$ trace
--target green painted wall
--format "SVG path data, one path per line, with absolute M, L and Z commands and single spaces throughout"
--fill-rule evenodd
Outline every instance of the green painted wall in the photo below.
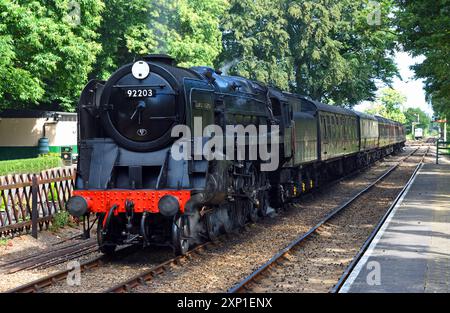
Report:
M 0 147 L 0 161 L 5 160 L 11 160 L 29 158 L 33 158 L 38 156 L 38 146 L 34 147 Z M 51 153 L 61 153 L 61 146 L 50 146 L 49 149 Z M 72 153 L 77 154 L 78 152 L 77 145 L 72 145 L 73 151 Z
M 21 159 L 28 158 L 33 158 L 37 156 L 38 154 L 38 147 L 0 147 L 0 161 L 7 160 Z

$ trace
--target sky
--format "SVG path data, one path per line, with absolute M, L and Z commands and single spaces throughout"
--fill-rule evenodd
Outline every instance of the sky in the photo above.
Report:
M 402 79 L 396 77 L 393 81 L 393 88 L 408 98 L 404 106 L 405 110 L 410 107 L 418 107 L 427 113 L 430 117 L 434 114 L 431 105 L 426 102 L 425 97 L 425 92 L 423 88 L 423 80 L 414 79 L 414 71 L 409 68 L 410 66 L 423 61 L 425 57 L 420 57 L 412 58 L 408 53 L 402 52 L 397 52 L 395 56 L 395 60 L 397 64 L 401 78 Z M 364 102 L 359 105 L 355 106 L 355 110 L 362 111 L 369 107 L 370 102 Z M 381 86 L 382 89 L 385 86 Z

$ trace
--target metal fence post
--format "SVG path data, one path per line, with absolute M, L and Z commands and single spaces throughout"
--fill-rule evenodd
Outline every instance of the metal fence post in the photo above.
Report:
M 38 237 L 38 213 L 37 206 L 38 202 L 37 198 L 38 188 L 39 188 L 37 180 L 37 176 L 34 174 L 32 178 L 32 210 L 31 214 L 32 224 L 32 236 L 37 239 Z

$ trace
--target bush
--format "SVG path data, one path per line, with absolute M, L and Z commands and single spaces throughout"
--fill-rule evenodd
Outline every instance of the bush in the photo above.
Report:
M 68 212 L 69 211 L 61 210 L 53 215 L 52 223 L 50 227 L 50 231 L 54 232 L 63 227 L 67 225 L 72 225 L 71 218 Z
M 61 159 L 58 155 L 52 154 L 50 155 L 40 156 L 36 158 L 14 160 L 0 161 L 0 175 L 17 174 L 39 173 L 40 171 L 51 168 L 61 166 Z
M 47 197 L 49 200 L 58 201 L 58 189 L 55 183 L 54 182 L 49 185 L 49 189 L 47 193 Z

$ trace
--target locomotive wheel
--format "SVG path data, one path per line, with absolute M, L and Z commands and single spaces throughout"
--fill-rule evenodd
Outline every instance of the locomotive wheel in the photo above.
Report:
M 210 213 L 205 216 L 206 219 L 207 229 L 208 236 L 211 241 L 215 241 L 217 240 L 220 233 L 220 227 L 214 217 L 214 213 Z
M 239 201 L 236 203 L 235 212 L 235 223 L 237 228 L 243 228 L 247 219 L 247 207 L 246 201 Z
M 175 255 L 183 255 L 187 253 L 189 249 L 189 239 L 190 233 L 189 220 L 187 216 L 175 216 L 172 226 L 172 242 L 174 250 Z
M 266 217 L 268 213 L 268 195 L 267 191 L 261 191 L 258 198 L 259 203 L 259 207 L 258 211 L 260 216 L 262 217 Z
M 223 226 L 222 224 L 223 231 L 225 234 L 229 234 L 233 231 L 234 217 L 234 213 L 232 210 L 232 208 L 228 208 L 226 212 L 226 217 L 223 221 Z
M 279 186 L 272 187 L 269 192 L 270 192 L 270 197 L 271 201 L 270 205 L 276 210 L 282 208 L 286 200 L 285 197 L 284 190 L 283 186 L 279 185 Z
M 248 217 L 251 222 L 255 223 L 258 221 L 259 217 L 259 207 L 254 204 L 253 202 L 249 201 L 248 202 Z
M 110 237 L 108 233 L 104 234 L 103 231 L 103 221 L 104 215 L 98 219 L 97 232 L 97 240 L 100 252 L 107 255 L 112 255 L 114 254 L 116 249 L 116 245 L 109 242 L 108 238 Z M 111 226 L 109 226 L 109 231 L 111 228 Z

